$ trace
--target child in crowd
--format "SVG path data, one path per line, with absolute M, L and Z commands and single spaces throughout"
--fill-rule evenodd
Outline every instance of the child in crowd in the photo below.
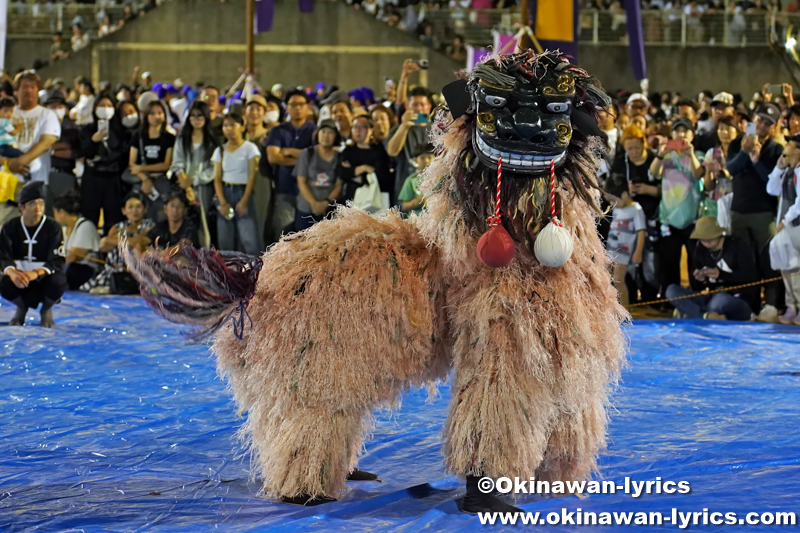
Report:
M 605 191 L 607 199 L 614 207 L 607 242 L 607 251 L 614 262 L 613 271 L 614 284 L 618 290 L 621 304 L 628 305 L 630 301 L 628 290 L 625 280 L 629 265 L 637 265 L 642 262 L 646 233 L 646 218 L 643 208 L 631 198 L 627 181 L 615 176 L 608 180 Z
M 20 128 L 12 123 L 12 115 L 16 104 L 13 98 L 9 97 L 4 97 L 0 99 L 0 156 L 7 158 L 12 158 L 20 156 L 23 152 L 16 148 L 17 141 L 16 136 Z
M 417 170 L 407 178 L 404 183 L 398 196 L 402 209 L 410 215 L 417 215 L 421 214 L 425 200 L 424 196 L 418 189 L 418 185 L 422 171 L 434 160 L 435 156 L 433 145 L 429 144 L 414 158 L 414 164 Z

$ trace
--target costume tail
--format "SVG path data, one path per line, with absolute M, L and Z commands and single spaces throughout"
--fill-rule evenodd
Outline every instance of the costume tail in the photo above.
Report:
M 187 243 L 163 250 L 149 250 L 138 256 L 121 242 L 120 251 L 131 273 L 140 282 L 140 293 L 147 304 L 159 315 L 171 322 L 190 325 L 193 329 L 189 336 L 199 340 L 216 332 L 228 318 L 232 318 L 235 336 L 242 339 L 245 315 L 249 321 L 246 308 L 255 291 L 259 273 L 262 267 L 261 258 L 235 252 L 219 252 L 211 248 L 196 249 Z M 238 311 L 239 317 L 232 316 Z

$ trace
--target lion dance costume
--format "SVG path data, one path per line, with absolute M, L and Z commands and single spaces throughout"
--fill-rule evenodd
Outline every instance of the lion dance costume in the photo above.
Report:
M 609 102 L 596 80 L 555 51 L 537 55 L 531 51 L 489 59 L 443 90 L 449 108 L 438 108 L 432 127 L 438 156 L 425 173 L 422 185 L 428 204 L 422 216 L 405 219 L 394 211 L 378 217 L 344 206 L 331 219 L 284 238 L 260 258 L 184 247 L 127 258 L 148 303 L 167 320 L 200 327 L 199 335 L 212 335 L 220 373 L 228 380 L 240 411 L 247 419 L 240 432 L 249 445 L 265 493 L 293 503 L 322 503 L 342 496 L 348 479 L 373 478 L 355 467 L 376 407 L 395 405 L 404 390 L 443 379 L 454 368 L 449 416 L 443 431 L 443 456 L 449 470 L 468 479 L 463 511 L 517 509 L 476 490 L 478 477 L 520 476 L 548 480 L 587 479 L 596 469 L 596 458 L 605 441 L 609 395 L 618 378 L 626 350 L 620 324 L 627 318 L 611 282 L 608 259 L 594 226 L 599 192 L 595 176 L 599 148 L 595 109 Z M 538 258 L 537 239 L 552 222 L 575 244 L 567 262 L 554 268 Z M 502 231 L 505 241 L 489 242 L 479 258 L 478 243 L 485 232 Z

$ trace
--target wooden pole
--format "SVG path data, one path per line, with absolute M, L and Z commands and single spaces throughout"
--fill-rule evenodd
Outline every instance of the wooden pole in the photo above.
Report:
M 520 4 L 521 14 L 521 23 L 523 27 L 530 26 L 530 13 L 529 0 L 521 0 Z M 525 50 L 529 48 L 532 43 L 528 43 L 528 38 L 527 34 L 523 32 L 518 44 L 519 50 Z
M 246 0 L 246 45 L 247 49 L 246 56 L 246 71 L 250 73 L 254 72 L 254 54 L 255 50 L 254 33 L 255 4 L 255 0 Z

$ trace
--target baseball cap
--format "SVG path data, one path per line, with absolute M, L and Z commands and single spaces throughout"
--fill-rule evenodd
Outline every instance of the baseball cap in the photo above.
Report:
M 350 96 L 346 91 L 342 90 L 335 90 L 326 98 L 321 102 L 325 105 L 332 105 L 339 102 L 350 103 Z
M 62 92 L 57 90 L 52 90 L 49 94 L 43 104 L 45 106 L 53 104 L 58 104 L 67 105 L 65 98 Z
M 249 96 L 246 102 L 246 106 L 252 103 L 257 104 L 261 106 L 266 110 L 268 109 L 267 102 L 265 98 L 259 94 L 254 94 Z
M 721 92 L 713 97 L 711 104 L 712 107 L 722 106 L 723 107 L 733 106 L 733 95 L 727 92 Z
M 776 123 L 780 116 L 780 112 L 777 106 L 773 104 L 769 103 L 764 103 L 756 108 L 755 115 L 772 125 Z
M 694 125 L 688 118 L 682 117 L 674 119 L 671 125 L 671 131 L 675 131 L 679 127 L 684 127 L 690 131 L 694 131 Z
M 629 96 L 629 97 L 626 103 L 626 105 L 631 105 L 633 102 L 638 101 L 642 101 L 646 104 L 649 105 L 649 100 L 645 94 L 641 93 L 634 93 Z
M 319 124 L 317 129 L 318 131 L 324 128 L 329 128 L 337 132 L 339 131 L 337 126 L 335 122 L 331 119 L 323 119 Z

